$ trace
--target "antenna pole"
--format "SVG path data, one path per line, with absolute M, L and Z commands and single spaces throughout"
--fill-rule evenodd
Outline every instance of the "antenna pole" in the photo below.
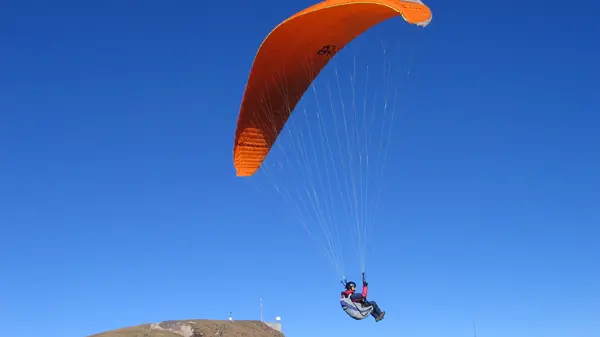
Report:
M 260 321 L 263 322 L 263 307 L 262 296 L 260 299 Z
M 473 325 L 473 337 L 477 337 L 476 332 L 475 322 L 474 319 L 472 323 Z

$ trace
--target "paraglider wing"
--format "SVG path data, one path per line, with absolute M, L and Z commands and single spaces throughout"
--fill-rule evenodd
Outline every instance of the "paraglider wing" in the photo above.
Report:
M 246 87 L 238 119 L 234 145 L 234 164 L 238 176 L 251 176 L 262 164 L 294 108 L 311 83 L 332 57 L 355 38 L 373 26 L 392 17 L 401 16 L 409 23 L 424 26 L 430 22 L 432 15 L 428 7 L 418 0 L 325 0 L 294 15 L 282 22 L 269 34 L 260 47 L 255 58 Z

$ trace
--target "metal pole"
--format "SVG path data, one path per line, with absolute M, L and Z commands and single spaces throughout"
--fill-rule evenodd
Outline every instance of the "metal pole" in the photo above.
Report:
M 262 296 L 260 299 L 260 321 L 263 322 L 263 307 Z

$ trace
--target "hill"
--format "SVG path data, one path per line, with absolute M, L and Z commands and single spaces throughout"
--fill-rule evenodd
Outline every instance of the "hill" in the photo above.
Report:
M 89 337 L 243 337 L 284 337 L 283 333 L 273 329 L 263 322 L 250 320 L 242 321 L 214 320 L 209 320 L 198 319 L 194 320 L 167 321 L 156 323 L 144 324 L 105 332 L 88 336 Z

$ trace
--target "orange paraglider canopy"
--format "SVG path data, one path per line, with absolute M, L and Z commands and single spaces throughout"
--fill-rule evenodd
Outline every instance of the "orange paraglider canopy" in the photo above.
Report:
M 296 105 L 311 83 L 332 57 L 356 37 L 378 23 L 396 16 L 402 16 L 408 23 L 425 26 L 430 22 L 432 15 L 430 9 L 418 0 L 326 0 L 295 14 L 281 23 L 269 34 L 260 47 L 255 58 L 246 87 L 238 119 L 234 145 L 234 164 L 238 176 L 251 176 L 260 167 Z

